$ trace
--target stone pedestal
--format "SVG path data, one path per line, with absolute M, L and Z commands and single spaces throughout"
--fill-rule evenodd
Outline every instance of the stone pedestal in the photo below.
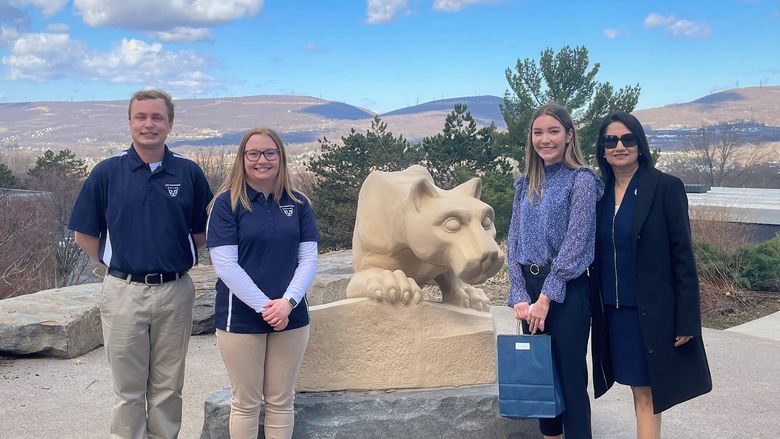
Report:
M 311 322 L 309 342 L 296 387 L 298 391 L 373 390 L 413 388 L 430 388 L 495 383 L 495 335 L 492 314 L 439 303 L 423 302 L 417 305 L 403 306 L 380 303 L 364 298 L 344 300 L 310 308 Z
M 529 437 L 540 437 L 537 420 L 509 420 L 498 416 L 498 403 L 497 388 L 495 384 L 460 388 L 387 392 L 340 392 L 300 393 L 296 395 L 294 438 L 382 439 L 434 438 L 463 439 L 517 439 Z M 229 439 L 228 424 L 231 394 L 229 387 L 212 394 L 205 403 L 204 427 L 200 439 Z M 261 413 L 259 438 L 263 438 L 263 417 Z

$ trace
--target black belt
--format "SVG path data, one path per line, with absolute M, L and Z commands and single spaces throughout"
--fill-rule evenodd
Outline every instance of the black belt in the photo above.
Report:
M 540 266 L 536 264 L 530 264 L 528 265 L 522 265 L 522 269 L 526 271 L 535 276 L 540 275 L 544 276 L 550 273 L 550 266 Z
M 149 285 L 156 285 L 177 280 L 187 274 L 187 271 L 180 272 L 166 273 L 129 274 L 113 268 L 108 268 L 108 275 L 133 282 L 142 283 Z

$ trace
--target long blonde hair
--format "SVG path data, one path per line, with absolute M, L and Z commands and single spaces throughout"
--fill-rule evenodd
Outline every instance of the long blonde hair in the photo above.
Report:
M 259 135 L 265 135 L 272 139 L 279 151 L 279 172 L 276 179 L 273 195 L 274 201 L 278 204 L 284 192 L 295 202 L 301 204 L 302 200 L 296 196 L 294 186 L 288 170 L 286 152 L 280 136 L 273 130 L 269 128 L 253 128 L 244 135 L 241 141 L 230 172 L 227 178 L 222 184 L 209 205 L 208 209 L 210 213 L 218 196 L 230 189 L 231 209 L 235 211 L 239 202 L 246 210 L 252 211 L 246 189 L 246 178 L 244 162 L 244 157 L 247 143 L 252 136 Z
M 566 143 L 564 154 L 562 161 L 564 165 L 571 169 L 576 169 L 586 166 L 584 158 L 580 148 L 575 127 L 572 118 L 565 108 L 557 104 L 548 104 L 539 108 L 532 117 L 529 125 L 525 156 L 525 176 L 528 182 L 527 197 L 532 204 L 538 203 L 543 195 L 544 171 L 544 161 L 533 148 L 533 122 L 542 115 L 548 115 L 553 117 L 561 123 L 566 133 L 572 132 L 571 141 Z

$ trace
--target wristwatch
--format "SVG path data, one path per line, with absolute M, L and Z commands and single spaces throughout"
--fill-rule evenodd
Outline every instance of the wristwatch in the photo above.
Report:
M 290 305 L 293 310 L 298 304 L 298 302 L 294 299 L 290 297 L 288 297 L 286 298 Z

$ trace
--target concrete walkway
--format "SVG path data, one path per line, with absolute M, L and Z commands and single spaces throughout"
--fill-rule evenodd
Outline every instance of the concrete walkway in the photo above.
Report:
M 780 391 L 779 368 L 780 338 L 757 337 L 752 329 L 726 331 L 703 328 L 703 336 L 713 382 L 713 391 L 707 394 L 669 409 L 663 413 L 662 438 L 678 439 L 775 437 L 780 430 L 780 419 L 777 414 L 780 404 L 776 398 Z M 636 437 L 632 397 L 629 387 L 617 384 L 598 400 L 592 400 L 592 386 L 590 390 L 592 409 L 593 437 L 601 439 L 632 439 Z M 516 324 L 509 308 L 494 307 L 497 333 L 512 334 L 516 332 Z M 747 328 L 760 328 L 763 334 L 778 334 L 780 330 L 780 312 L 740 326 L 753 325 Z
M 65 360 L 50 358 L 4 358 L 0 360 L 0 399 L 4 402 L 0 413 L 0 436 L 7 438 L 106 438 L 112 402 L 111 381 L 103 347 L 75 359 Z M 703 335 L 711 369 L 714 387 L 713 392 L 664 412 L 663 438 L 686 439 L 715 437 L 734 438 L 773 437 L 780 429 L 780 420 L 777 416 L 780 381 L 778 377 L 778 339 L 761 338 L 734 330 L 724 331 L 705 329 Z M 198 438 L 202 427 L 204 400 L 212 393 L 228 385 L 228 380 L 213 336 L 197 336 L 192 338 L 189 349 L 184 397 L 184 419 L 180 437 L 184 439 Z M 635 438 L 633 412 L 630 390 L 624 386 L 617 385 L 599 400 L 592 402 L 594 438 Z M 498 332 L 514 333 L 516 326 L 507 307 L 494 307 Z M 780 318 L 775 314 L 752 324 L 762 327 L 761 334 L 779 334 Z
M 726 329 L 727 331 L 740 333 L 768 339 L 776 341 L 780 341 L 780 311 L 773 314 L 736 326 Z

